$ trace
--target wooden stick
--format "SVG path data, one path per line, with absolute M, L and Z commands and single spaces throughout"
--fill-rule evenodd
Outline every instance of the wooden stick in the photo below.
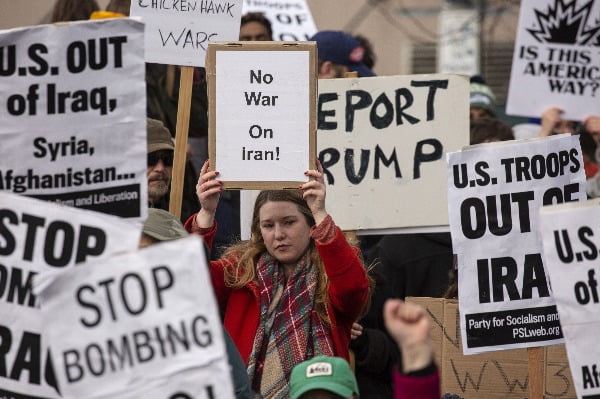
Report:
M 176 139 L 174 155 L 174 160 L 170 193 L 169 212 L 178 218 L 181 218 L 181 210 L 186 159 L 186 154 L 191 106 L 191 98 L 194 68 L 190 66 L 182 66 L 181 68 L 176 130 Z
M 344 231 L 344 234 L 346 238 L 351 244 L 356 245 L 359 243 L 357 234 L 356 230 L 347 230 L 349 231 Z M 344 78 L 358 78 L 358 73 L 355 71 L 347 71 L 349 72 L 345 72 Z
M 527 348 L 528 358 L 529 389 L 530 399 L 543 399 L 544 395 L 543 372 L 543 347 L 533 347 L 531 348 Z

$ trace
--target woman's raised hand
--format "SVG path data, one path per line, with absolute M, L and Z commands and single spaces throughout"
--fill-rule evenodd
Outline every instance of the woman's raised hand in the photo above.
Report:
M 196 214 L 196 222 L 199 227 L 204 228 L 208 228 L 213 226 L 216 211 L 220 197 L 220 193 L 222 190 L 222 182 L 217 179 L 219 172 L 217 171 L 209 171 L 209 160 L 206 160 L 201 169 L 199 178 L 196 187 L 196 193 L 200 203 L 201 207 L 200 211 Z
M 300 187 L 304 192 L 303 197 L 311 211 L 317 225 L 326 218 L 328 214 L 325 208 L 326 186 L 325 186 L 323 169 L 321 164 L 317 159 L 317 170 L 308 170 L 304 173 L 311 178 L 308 182 L 301 185 Z

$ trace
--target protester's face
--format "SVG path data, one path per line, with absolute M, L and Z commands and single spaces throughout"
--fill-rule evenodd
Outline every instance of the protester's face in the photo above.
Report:
M 335 78 L 345 78 L 347 73 L 349 72 L 349 68 L 345 65 L 334 64 L 335 76 Z
M 164 150 L 166 151 L 156 151 L 148 154 L 147 179 L 148 179 L 148 194 L 149 200 L 153 202 L 161 198 L 167 194 L 172 173 L 173 155 L 173 151 Z
M 239 40 L 244 41 L 267 41 L 271 40 L 268 29 L 264 25 L 260 23 L 255 21 L 251 21 L 246 23 L 241 26 L 240 31 Z
M 570 133 L 574 133 L 575 128 L 575 124 L 571 121 L 567 120 L 559 120 L 561 121 L 557 122 L 554 128 L 554 134 Z
M 318 390 L 312 390 L 300 396 L 300 399 L 346 399 L 343 397 L 332 392 L 320 389 L 316 389 Z M 354 397 L 352 396 L 348 398 L 347 399 L 350 399 Z
M 157 240 L 150 236 L 144 233 L 142 233 L 138 246 L 138 248 L 145 248 L 150 246 L 153 245 L 158 242 Z
M 349 70 L 346 65 L 335 64 L 329 61 L 324 61 L 319 68 L 318 75 L 318 79 L 323 79 L 344 78 L 346 74 Z
M 310 243 L 310 227 L 305 217 L 299 210 L 297 205 L 288 201 L 268 201 L 259 209 L 259 225 L 261 234 L 267 250 L 271 256 L 284 265 L 293 265 L 304 255 L 308 248 Z
M 591 137 L 592 136 L 595 141 L 597 146 L 600 146 L 600 131 L 593 130 L 591 131 L 590 132 Z
M 475 108 L 470 108 L 470 120 L 473 120 L 486 117 L 493 117 L 493 115 L 488 111 L 484 109 L 480 108 L 477 108 L 473 107 Z

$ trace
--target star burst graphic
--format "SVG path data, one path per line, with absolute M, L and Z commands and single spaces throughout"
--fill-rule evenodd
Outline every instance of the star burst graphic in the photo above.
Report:
M 549 5 L 546 11 L 536 9 L 534 10 L 538 24 L 538 27 L 526 30 L 539 42 L 582 45 L 600 46 L 600 14 L 593 22 L 589 22 L 593 6 L 595 0 L 589 0 L 585 2 L 578 9 L 576 5 L 577 1 L 573 0 L 567 3 L 563 0 L 555 0 L 553 5 Z

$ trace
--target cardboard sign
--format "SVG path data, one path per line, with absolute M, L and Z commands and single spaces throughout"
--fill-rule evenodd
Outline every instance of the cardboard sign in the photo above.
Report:
M 430 315 L 432 322 L 431 337 L 437 366 L 441 375 L 441 393 L 455 394 L 464 399 L 523 399 L 529 397 L 528 355 L 525 349 L 499 351 L 467 356 L 463 355 L 458 305 L 457 301 L 438 298 L 425 298 L 407 297 L 406 301 L 418 304 L 424 307 Z M 555 345 L 544 348 L 543 357 L 543 386 L 546 398 L 567 399 L 575 399 L 575 392 L 564 345 Z
M 137 252 L 116 256 L 83 268 L 77 268 L 55 275 L 40 288 L 43 320 L 52 349 L 51 353 L 62 395 L 66 398 L 129 398 L 142 397 L 167 398 L 234 399 L 233 387 L 225 350 L 222 325 L 210 281 L 201 237 L 191 236 L 182 239 L 154 245 Z
M 254 12 L 262 13 L 271 23 L 273 34 L 273 40 L 280 41 L 308 41 L 317 31 L 310 9 L 305 0 L 271 0 L 267 1 L 261 0 L 243 0 L 243 13 Z
M 7 193 L 0 192 L 0 264 L 0 354 L 1 365 L 0 372 L 0 397 L 28 397 L 59 398 L 55 372 L 48 351 L 49 345 L 41 317 L 38 301 L 31 288 L 31 279 L 41 273 L 66 269 L 86 261 L 105 258 L 118 252 L 136 250 L 141 231 L 132 224 L 121 219 Z
M 464 354 L 470 354 L 501 349 L 524 348 L 562 343 L 562 332 L 543 261 L 541 240 L 538 231 L 540 206 L 585 200 L 585 180 L 579 138 L 568 134 L 542 139 L 524 140 L 478 145 L 448 155 L 448 203 L 453 249 L 458 258 L 461 323 Z
M 316 47 L 315 43 L 236 42 L 232 43 L 210 44 L 208 53 L 207 68 L 210 104 L 209 113 L 209 147 L 211 167 L 219 171 L 225 188 L 267 189 L 296 188 L 306 180 L 305 171 L 315 164 L 316 152 L 315 136 L 316 128 Z
M 344 230 L 380 229 L 406 227 L 448 225 L 446 178 L 444 153 L 457 150 L 468 144 L 469 137 L 468 102 L 468 77 L 455 75 L 412 75 L 406 76 L 336 79 L 319 79 L 318 122 L 318 140 L 319 158 L 324 168 L 327 180 L 327 203 L 336 205 L 327 207 L 337 224 Z
M 540 210 L 541 225 L 540 230 L 543 240 L 545 258 L 566 342 L 569 359 L 573 372 L 575 387 L 579 397 L 590 398 L 600 396 L 600 381 L 598 375 L 600 350 L 597 345 L 598 327 L 600 323 L 598 312 L 600 305 L 598 282 L 600 275 L 598 268 L 598 260 L 600 244 L 598 238 L 600 231 L 597 221 L 600 220 L 600 200 L 595 199 L 577 204 L 567 204 L 544 207 Z
M 145 218 L 147 213 L 146 148 L 146 122 L 143 47 L 143 24 L 126 18 L 67 24 L 45 25 L 4 31 L 0 32 L 0 113 L 0 159 L 0 190 L 6 191 L 124 217 Z
M 201 67 L 205 67 L 205 57 L 209 41 L 223 41 L 238 40 L 242 7 L 241 0 L 137 0 L 131 2 L 130 15 L 142 17 L 146 25 L 145 38 L 145 62 Z
M 523 0 L 520 4 L 520 14 L 506 109 L 507 114 L 534 117 L 540 117 L 545 110 L 552 107 L 557 107 L 564 110 L 563 118 L 569 120 L 581 120 L 587 116 L 598 113 L 600 106 L 600 54 L 598 50 L 600 43 L 600 23 L 597 18 L 600 13 L 600 3 L 596 1 L 578 0 Z

